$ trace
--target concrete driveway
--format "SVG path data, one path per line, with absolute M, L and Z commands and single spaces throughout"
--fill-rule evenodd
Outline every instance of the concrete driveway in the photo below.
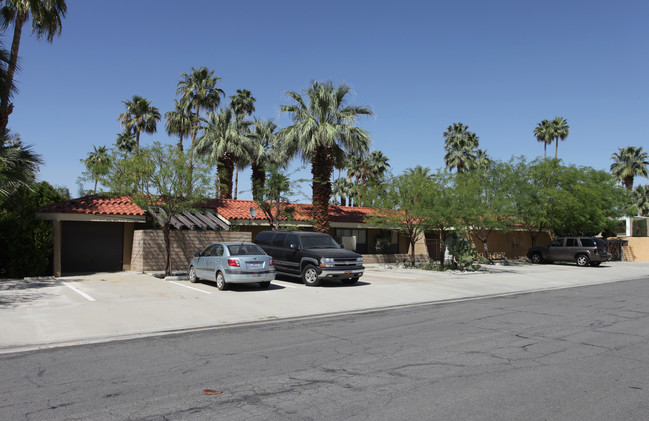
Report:
M 345 286 L 336 281 L 326 281 L 322 287 L 311 288 L 290 280 L 274 280 L 269 289 L 259 289 L 255 284 L 234 286 L 229 291 L 218 291 L 212 282 L 192 284 L 185 280 L 162 280 L 151 275 L 133 272 L 105 273 L 40 280 L 0 281 L 0 353 L 130 338 L 243 323 L 361 311 L 399 306 L 494 296 L 644 278 L 649 277 L 649 262 L 611 262 L 596 268 L 581 268 L 571 264 L 488 266 L 476 273 L 433 272 L 410 269 L 394 269 L 378 266 L 370 267 L 355 286 Z

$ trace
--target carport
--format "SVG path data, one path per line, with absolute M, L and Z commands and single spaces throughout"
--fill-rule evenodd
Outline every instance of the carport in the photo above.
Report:
M 53 272 L 56 277 L 66 273 L 98 272 L 130 270 L 134 228 L 136 223 L 144 223 L 146 220 L 144 211 L 127 198 L 106 198 L 98 196 L 87 196 L 82 198 L 63 202 L 39 209 L 40 216 L 44 219 L 52 221 L 54 229 L 53 260 Z

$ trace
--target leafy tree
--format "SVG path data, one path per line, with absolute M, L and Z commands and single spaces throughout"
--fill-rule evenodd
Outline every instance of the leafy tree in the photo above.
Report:
M 627 190 L 631 191 L 633 188 L 634 176 L 648 177 L 649 158 L 649 154 L 643 151 L 643 147 L 635 147 L 629 146 L 624 148 L 620 148 L 618 152 L 613 154 L 611 158 L 614 162 L 610 165 L 610 170 L 614 176 L 618 179 Z
M 217 163 L 217 186 L 220 186 L 220 192 L 216 192 L 220 198 L 232 199 L 234 166 L 237 159 L 242 159 L 247 156 L 250 150 L 250 139 L 243 134 L 242 125 L 249 125 L 250 123 L 233 119 L 233 110 L 229 107 L 219 113 L 208 113 L 207 122 L 202 136 L 197 141 L 194 148 L 199 155 L 204 157 L 211 163 Z
M 490 260 L 488 245 L 489 236 L 493 231 L 507 228 L 512 224 L 513 210 L 508 194 L 515 181 L 510 178 L 505 164 L 496 161 L 487 171 L 475 171 L 458 174 L 456 178 L 456 191 L 458 195 L 458 201 L 462 204 L 460 216 L 474 237 L 481 241 L 485 257 Z
M 93 145 L 93 152 L 89 152 L 87 158 L 83 160 L 89 177 L 94 181 L 94 185 L 93 194 L 96 194 L 97 190 L 97 185 L 100 180 L 110 172 L 110 161 L 111 159 L 105 146 L 100 146 L 99 148 Z
M 68 10 L 64 0 L 4 0 L 0 15 L 0 24 L 5 31 L 12 24 L 14 28 L 11 50 L 5 79 L 0 87 L 0 134 L 6 130 L 9 116 L 13 110 L 13 105 L 10 101 L 13 90 L 13 80 L 18 64 L 18 56 L 23 26 L 31 19 L 32 23 L 32 33 L 36 33 L 39 40 L 45 36 L 48 42 L 52 42 L 55 35 L 61 34 L 62 20 Z
M 432 180 L 429 169 L 418 166 L 390 179 L 386 183 L 384 192 L 376 197 L 378 212 L 371 217 L 372 222 L 378 225 L 397 230 L 405 234 L 408 239 L 412 263 L 415 263 L 415 244 L 423 238 L 425 232 L 430 226 L 429 216 L 430 210 L 429 206 L 434 200 L 434 189 L 431 188 Z
M 314 81 L 304 93 L 306 98 L 293 90 L 286 93 L 295 103 L 281 106 L 281 110 L 290 114 L 294 124 L 281 130 L 279 135 L 283 140 L 283 144 L 290 156 L 299 154 L 304 162 L 310 162 L 312 167 L 312 191 L 314 230 L 324 232 L 329 231 L 329 223 L 328 206 L 331 195 L 331 177 L 336 159 L 341 150 L 358 153 L 366 153 L 371 140 L 368 132 L 354 125 L 358 117 L 374 115 L 368 107 L 346 105 L 351 88 L 343 83 L 335 87 L 331 81 L 321 82 Z
M 157 123 L 161 118 L 159 110 L 155 107 L 151 105 L 151 102 L 140 96 L 134 95 L 130 101 L 123 101 L 126 107 L 126 111 L 118 116 L 122 126 L 128 131 L 134 133 L 136 139 L 135 150 L 139 150 L 140 146 L 140 135 L 142 132 L 151 134 L 156 132 L 157 128 Z
M 280 171 L 280 166 L 275 163 L 269 163 L 266 168 L 266 182 L 263 186 L 259 188 L 260 197 L 256 201 L 258 206 L 264 213 L 269 222 L 271 230 L 280 230 L 280 221 L 293 219 L 295 208 L 290 202 L 289 197 L 294 194 L 289 177 Z
M 201 110 L 212 112 L 216 110 L 220 104 L 221 98 L 225 93 L 215 85 L 222 79 L 214 76 L 214 72 L 202 66 L 198 69 L 192 68 L 191 74 L 181 73 L 181 79 L 177 85 L 177 94 L 181 95 L 180 103 L 183 108 L 185 107 L 194 110 L 192 120 L 193 126 L 191 130 L 192 138 L 189 153 L 189 159 L 190 177 L 188 181 L 188 188 L 191 194 L 192 183 L 193 153 L 201 119 Z
M 62 195 L 60 190 L 43 181 L 32 184 L 23 184 L 8 197 L 0 197 L 0 273 L 13 278 L 21 278 L 27 276 L 42 276 L 51 274 L 51 259 L 53 248 L 53 228 L 51 222 L 40 219 L 36 216 L 39 207 L 69 199 L 69 195 Z
M 0 198 L 5 198 L 9 196 L 21 186 L 29 187 L 33 182 L 39 166 L 42 162 L 40 155 L 34 153 L 31 146 L 23 144 L 18 135 L 10 135 L 6 130 L 4 134 L 0 134 Z
M 250 153 L 252 173 L 251 178 L 253 200 L 260 200 L 264 189 L 266 174 L 265 168 L 267 164 L 285 162 L 287 161 L 281 155 L 281 150 L 276 147 L 277 137 L 275 132 L 278 126 L 274 123 L 272 119 L 265 120 L 255 119 L 253 124 L 251 133 L 247 136 L 251 139 L 250 146 L 251 148 Z
M 193 174 L 194 186 L 192 194 L 188 196 L 186 187 L 190 174 L 186 154 L 173 145 L 163 145 L 155 141 L 151 147 L 141 148 L 140 152 L 129 158 L 121 160 L 120 164 L 113 167 L 115 172 L 112 177 L 110 186 L 112 193 L 130 195 L 135 203 L 143 209 L 156 209 L 158 217 L 157 222 L 162 226 L 165 245 L 165 275 L 171 275 L 171 246 L 170 237 L 171 221 L 173 217 L 191 210 L 199 203 L 204 200 L 208 189 L 207 166 L 200 165 L 195 166 Z M 129 186 L 133 181 L 133 177 L 137 177 L 136 183 L 142 185 L 134 194 Z

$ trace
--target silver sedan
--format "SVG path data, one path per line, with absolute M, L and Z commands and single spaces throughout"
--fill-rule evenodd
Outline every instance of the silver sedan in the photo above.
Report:
M 189 279 L 191 283 L 202 279 L 216 282 L 218 290 L 227 290 L 228 284 L 241 283 L 259 283 L 260 287 L 267 288 L 275 276 L 275 269 L 273 259 L 269 256 L 256 244 L 244 242 L 225 242 L 212 244 L 200 253 L 196 253 L 189 263 Z

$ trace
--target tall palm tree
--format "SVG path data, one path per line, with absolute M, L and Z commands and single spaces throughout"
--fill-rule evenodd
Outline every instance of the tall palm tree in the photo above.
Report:
M 340 198 L 340 205 L 343 206 L 351 205 L 356 193 L 356 186 L 349 180 L 345 178 L 337 178 L 333 184 L 332 191 L 334 198 L 334 205 L 336 202 L 335 198 L 338 197 Z
M 276 140 L 276 135 L 275 131 L 278 126 L 274 123 L 272 119 L 265 120 L 255 119 L 253 124 L 251 133 L 249 134 L 251 150 L 250 154 L 252 173 L 251 179 L 252 185 L 252 193 L 253 199 L 258 201 L 262 199 L 265 182 L 265 168 L 267 163 L 271 163 L 280 164 L 285 161 L 276 156 L 280 149 L 274 147 Z
M 237 120 L 239 122 L 243 121 L 246 117 L 251 115 L 255 110 L 254 104 L 256 100 L 251 94 L 250 90 L 242 89 L 237 89 L 237 95 L 230 95 L 231 100 L 230 105 L 234 112 Z M 238 176 L 239 168 L 246 166 L 243 161 L 235 162 L 235 175 L 234 198 L 236 201 L 238 194 Z M 239 126 L 244 128 L 247 126 L 241 125 Z M 245 135 L 247 133 L 241 133 Z
M 88 157 L 84 161 L 86 168 L 93 178 L 94 180 L 94 190 L 93 194 L 96 194 L 98 181 L 103 176 L 109 173 L 109 165 L 111 160 L 106 147 L 104 146 L 97 147 L 93 145 L 93 152 L 88 153 Z
M 61 34 L 62 20 L 68 10 L 64 0 L 3 0 L 0 12 L 0 27 L 5 30 L 13 23 L 14 29 L 11 49 L 6 77 L 6 83 L 0 89 L 0 134 L 6 130 L 9 116 L 13 110 L 13 106 L 10 102 L 14 77 L 17 66 L 20 43 L 23 25 L 31 18 L 32 22 L 32 33 L 36 33 L 37 39 L 46 38 L 48 42 L 52 42 L 55 35 Z
M 124 131 L 124 132 L 117 134 L 116 145 L 119 150 L 124 152 L 125 156 L 132 152 L 135 148 L 135 139 L 130 131 Z
M 613 154 L 611 158 L 614 162 L 610 165 L 610 170 L 615 177 L 619 179 L 624 187 L 628 190 L 632 190 L 635 176 L 648 177 L 649 159 L 649 154 L 643 151 L 642 147 L 630 147 L 620 148 L 618 152 Z
M 184 151 L 183 143 L 183 139 L 191 132 L 194 125 L 194 115 L 189 107 L 176 100 L 174 110 L 165 113 L 167 135 L 176 135 L 179 137 L 178 148 L 180 151 Z
M 300 155 L 304 162 L 311 162 L 313 179 L 312 184 L 314 230 L 324 232 L 329 231 L 328 205 L 331 194 L 331 176 L 336 155 L 338 149 L 360 153 L 364 153 L 368 150 L 371 139 L 369 133 L 354 125 L 359 116 L 372 116 L 372 112 L 368 107 L 346 105 L 347 97 L 352 89 L 344 83 L 335 87 L 331 81 L 321 82 L 313 81 L 311 85 L 304 93 L 306 100 L 298 92 L 290 91 L 286 93 L 296 103 L 289 105 L 282 105 L 280 110 L 290 114 L 294 124 L 281 130 L 280 135 L 290 155 Z
M 564 141 L 569 134 L 570 128 L 567 122 L 567 120 L 562 117 L 556 117 L 551 123 L 553 129 L 553 133 L 555 141 L 555 159 L 559 158 L 558 157 L 558 146 L 559 140 Z
M 555 137 L 554 133 L 554 129 L 552 123 L 548 120 L 542 120 L 537 126 L 534 130 L 533 133 L 538 142 L 544 142 L 544 159 L 548 158 L 547 157 L 547 145 L 552 143 Z
M 210 161 L 217 164 L 217 196 L 221 198 L 232 199 L 234 164 L 237 159 L 243 159 L 248 156 L 250 150 L 249 139 L 241 133 L 240 124 L 250 124 L 245 122 L 238 122 L 234 117 L 232 109 L 228 107 L 219 113 L 210 112 L 207 116 L 207 123 L 204 129 L 204 133 L 197 141 L 194 147 L 198 154 L 205 157 Z
M 140 96 L 134 95 L 130 101 L 123 101 L 126 107 L 126 112 L 120 114 L 118 119 L 121 121 L 122 128 L 135 134 L 136 139 L 135 150 L 139 152 L 140 136 L 142 132 L 151 134 L 156 132 L 157 128 L 157 123 L 161 118 L 159 110 L 155 107 L 151 105 L 151 102 Z
M 34 153 L 31 146 L 23 144 L 18 136 L 12 136 L 6 131 L 0 135 L 0 197 L 8 197 L 21 186 L 29 186 L 34 180 L 39 164 L 40 166 L 43 162 L 39 154 Z
M 192 74 L 181 73 L 181 79 L 177 85 L 177 94 L 181 95 L 181 104 L 188 107 L 193 110 L 194 116 L 192 121 L 193 125 L 191 132 L 192 137 L 189 154 L 190 179 L 188 189 L 192 191 L 192 180 L 193 156 L 194 146 L 199 128 L 201 109 L 210 112 L 214 111 L 219 107 L 222 95 L 224 97 L 224 92 L 215 86 L 221 78 L 214 76 L 214 72 L 204 67 L 196 69 L 192 67 Z
M 492 162 L 485 150 L 478 149 L 475 154 L 471 163 L 470 170 L 483 170 L 481 171 L 487 170 L 490 166 Z
M 444 159 L 447 168 L 451 169 L 455 168 L 459 174 L 472 168 L 476 159 L 476 149 L 479 144 L 479 138 L 475 133 L 468 131 L 468 126 L 458 122 L 448 126 L 447 131 L 442 134 L 445 139 L 445 155 Z

